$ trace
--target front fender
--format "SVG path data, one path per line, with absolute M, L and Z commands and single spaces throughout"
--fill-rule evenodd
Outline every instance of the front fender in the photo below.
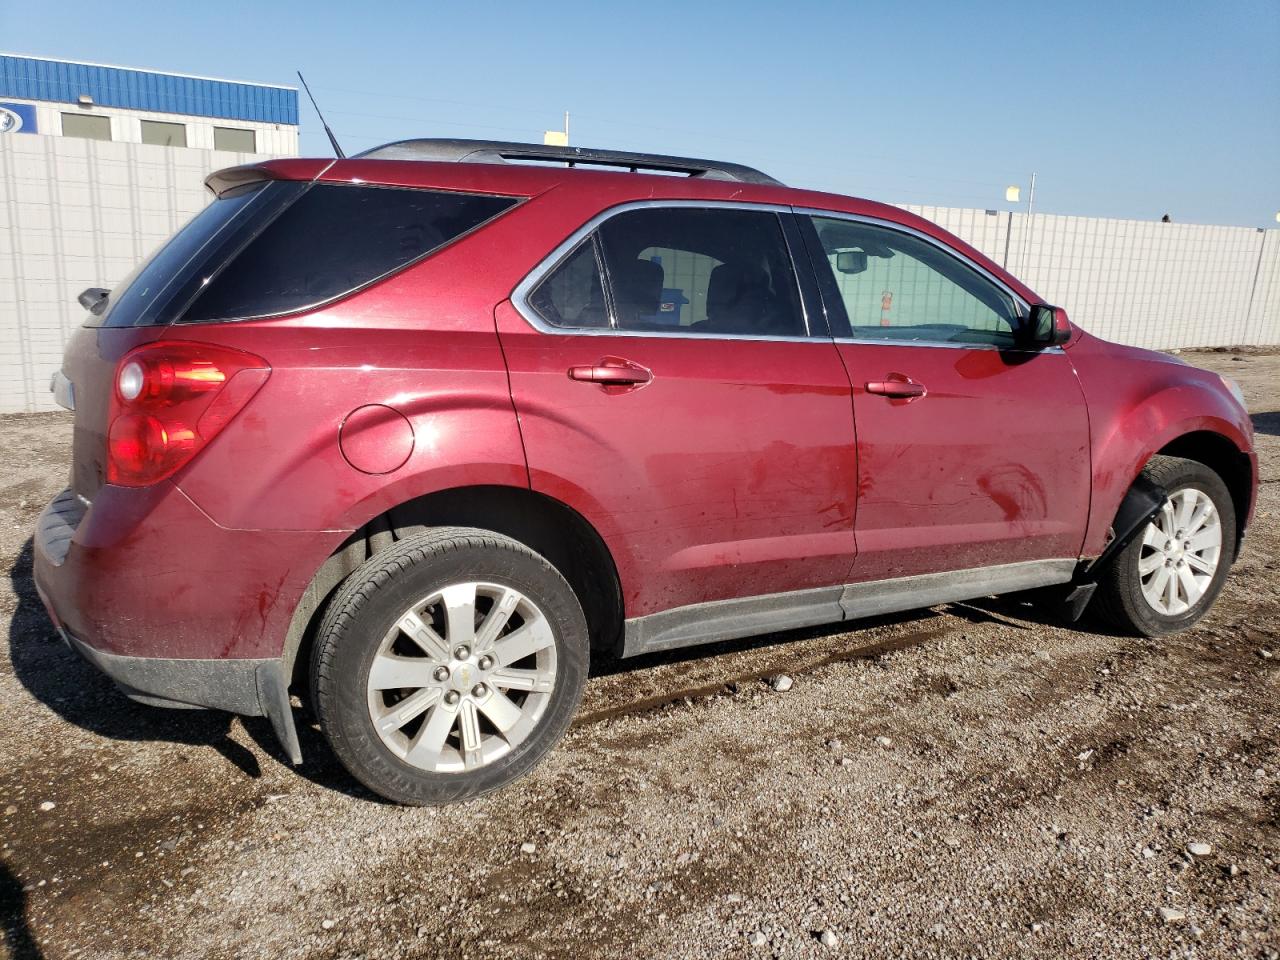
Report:
M 1252 452 L 1252 427 L 1247 415 L 1214 374 L 1144 351 L 1104 343 L 1088 337 L 1079 356 L 1072 352 L 1089 407 L 1092 467 L 1092 498 L 1082 556 L 1095 558 L 1104 548 L 1109 530 L 1123 497 L 1150 458 L 1179 438 L 1191 433 L 1208 432 L 1226 438 L 1241 454 Z

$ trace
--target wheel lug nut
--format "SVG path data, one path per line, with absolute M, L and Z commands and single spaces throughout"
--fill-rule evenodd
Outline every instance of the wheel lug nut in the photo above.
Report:
M 450 676 L 448 668 L 444 666 L 438 666 L 433 672 L 433 678 L 438 682 L 445 682 Z
M 445 694 L 444 699 L 445 703 L 451 706 L 457 704 L 460 698 L 460 694 L 456 691 L 451 690 Z
M 461 645 L 454 650 L 454 657 L 458 660 L 466 660 L 470 655 L 470 651 L 468 647 L 464 645 Z
M 490 670 L 494 664 L 494 659 L 488 655 L 481 657 L 478 663 L 478 667 L 482 670 Z
M 472 696 L 478 699 L 483 697 L 487 692 L 486 684 L 480 683 L 474 686 L 471 691 Z

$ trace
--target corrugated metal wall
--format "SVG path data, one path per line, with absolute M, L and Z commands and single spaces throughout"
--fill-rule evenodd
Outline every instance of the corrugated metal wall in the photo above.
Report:
M 1004 263 L 1007 242 L 1009 270 L 1047 300 L 1065 307 L 1073 320 L 1094 334 L 1124 343 L 1158 349 L 1204 346 L 1280 344 L 1280 230 L 1032 214 L 988 213 L 982 210 L 908 206 L 910 210 L 945 227 L 999 263 Z
M 139 110 L 289 124 L 298 124 L 298 92 L 291 88 L 186 76 L 118 67 L 0 54 L 0 96 L 41 101 L 76 103 L 80 95 L 89 95 L 96 105 Z
M 0 151 L 0 412 L 54 409 L 47 384 L 60 363 L 65 341 L 84 318 L 76 296 L 88 286 L 112 286 L 210 199 L 201 181 L 212 170 L 264 156 L 41 136 L 10 136 Z M 1154 348 L 1280 343 L 1280 231 L 1039 215 L 1028 225 L 1026 216 L 966 209 L 909 207 L 967 240 L 998 262 L 1003 262 L 1007 237 L 1011 270 L 1047 299 L 1067 308 L 1076 322 L 1107 339 Z

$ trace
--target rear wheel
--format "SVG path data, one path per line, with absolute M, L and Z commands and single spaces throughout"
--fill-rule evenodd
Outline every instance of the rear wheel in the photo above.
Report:
M 1143 471 L 1144 475 L 1169 493 L 1160 510 L 1135 539 L 1113 559 L 1099 581 L 1098 610 L 1112 624 L 1127 631 L 1153 637 L 1186 629 L 1203 617 L 1221 591 L 1234 557 L 1235 515 L 1230 493 L 1217 473 L 1197 461 L 1157 455 Z
M 346 581 L 329 608 L 317 637 L 312 674 L 313 697 L 322 729 L 346 769 L 372 790 L 401 804 L 435 804 L 474 797 L 507 784 L 529 770 L 562 737 L 580 698 L 588 666 L 588 637 L 582 610 L 570 586 L 546 560 L 511 539 L 477 529 L 438 529 L 401 541 L 368 561 Z

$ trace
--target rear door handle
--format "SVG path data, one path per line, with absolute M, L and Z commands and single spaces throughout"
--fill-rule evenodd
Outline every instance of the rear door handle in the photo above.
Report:
M 568 368 L 568 377 L 573 380 L 608 385 L 636 385 L 648 383 L 653 379 L 651 371 L 632 362 L 621 358 L 605 357 L 593 365 L 575 365 Z
M 904 375 L 891 372 L 886 380 L 865 382 L 865 388 L 868 393 L 893 398 L 916 398 L 925 396 L 927 392 L 925 385 L 914 381 Z

